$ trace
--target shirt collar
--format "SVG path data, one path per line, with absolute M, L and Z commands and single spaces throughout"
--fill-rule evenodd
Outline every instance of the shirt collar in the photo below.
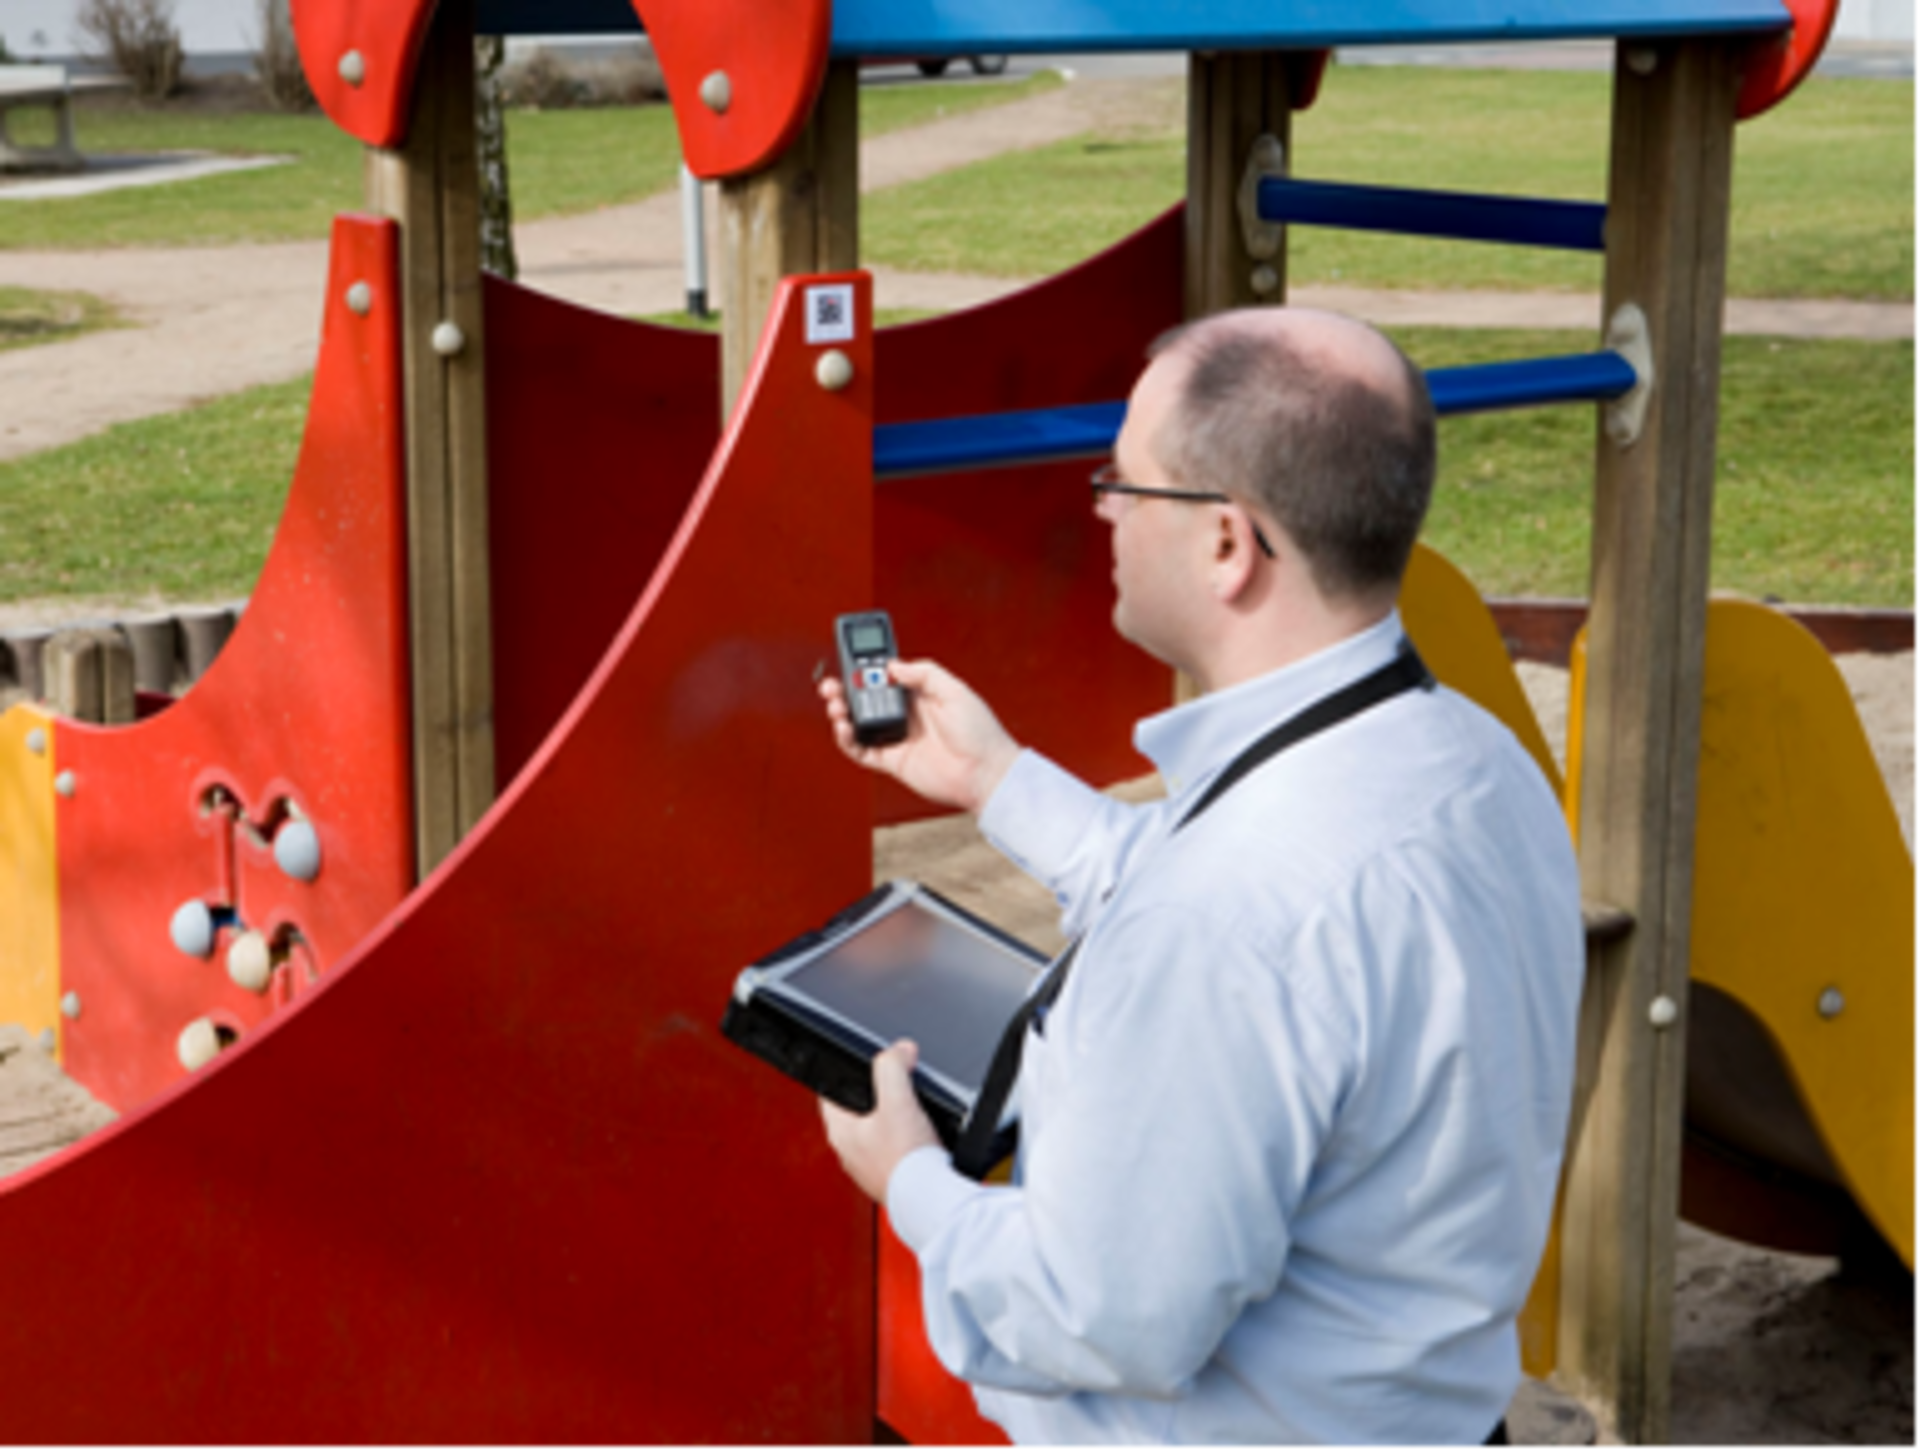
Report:
M 1134 734 L 1135 747 L 1156 766 L 1171 798 L 1179 798 L 1204 783 L 1263 732 L 1320 699 L 1392 660 L 1405 633 L 1396 609 L 1372 627 L 1287 666 L 1181 704 L 1137 722 Z

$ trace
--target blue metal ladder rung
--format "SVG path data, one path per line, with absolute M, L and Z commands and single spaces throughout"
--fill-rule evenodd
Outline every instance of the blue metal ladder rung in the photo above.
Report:
M 874 471 L 877 479 L 1103 456 L 1109 454 L 1124 417 L 1125 402 L 1117 401 L 1057 408 L 884 425 L 874 428 Z M 1612 400 L 1631 390 L 1638 379 L 1631 364 L 1617 351 L 1598 352 L 1428 370 L 1426 376 L 1437 414 L 1448 416 L 1567 402 Z
M 1606 208 L 1604 204 L 1358 185 L 1268 176 L 1259 183 L 1258 204 L 1263 221 L 1588 251 L 1604 251 Z

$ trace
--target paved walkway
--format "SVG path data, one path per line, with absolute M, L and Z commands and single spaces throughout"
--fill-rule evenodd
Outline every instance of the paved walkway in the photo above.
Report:
M 296 378 L 314 363 L 326 266 L 325 245 L 318 241 L 237 247 L 44 252 L 0 251 L 0 285 L 92 292 L 118 305 L 136 326 L 0 354 L 0 461 L 72 441 L 116 423 L 168 412 L 253 385 Z M 526 223 L 515 230 L 524 281 L 537 289 L 620 315 L 670 311 L 683 303 L 679 205 L 677 192 L 584 215 Z M 1178 81 L 1084 80 L 1037 97 L 870 140 L 862 145 L 862 189 L 875 191 L 1012 150 L 1042 146 L 1136 113 L 1142 86 L 1176 86 Z M 1302 287 L 1294 300 L 1336 308 L 1383 323 L 1467 326 L 1597 327 L 1598 298 L 1565 294 L 1455 294 Z M 1913 337 L 1913 306 L 1828 302 L 1737 300 L 1728 308 L 1728 330 L 1782 336 Z M 976 304 L 1024 285 L 1021 281 L 875 268 L 878 305 L 946 310 Z

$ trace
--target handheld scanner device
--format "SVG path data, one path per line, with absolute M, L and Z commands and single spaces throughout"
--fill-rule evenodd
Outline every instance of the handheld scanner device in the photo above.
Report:
M 857 742 L 864 746 L 887 745 L 903 739 L 908 731 L 908 705 L 905 691 L 888 680 L 887 665 L 898 653 L 889 616 L 883 610 L 840 615 L 834 624 L 843 684 Z

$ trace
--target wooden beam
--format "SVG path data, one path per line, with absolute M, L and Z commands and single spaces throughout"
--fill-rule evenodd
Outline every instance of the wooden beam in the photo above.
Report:
M 369 149 L 366 174 L 368 205 L 400 222 L 403 321 L 409 589 L 417 869 L 423 876 L 448 854 L 494 799 L 494 773 L 484 390 L 484 337 L 479 259 L 479 184 L 476 160 L 473 0 L 441 0 L 424 47 L 408 136 L 398 150 Z
M 722 303 L 722 416 L 730 414 L 756 352 L 774 291 L 783 276 L 843 271 L 858 267 L 858 63 L 831 62 L 811 119 L 796 142 L 768 168 L 748 176 L 723 180 L 719 188 L 719 260 L 717 271 Z
M 1585 893 L 1624 909 L 1636 926 L 1590 953 L 1566 1181 L 1560 1331 L 1562 1379 L 1602 1415 L 1602 1435 L 1655 1443 L 1668 1438 L 1674 1223 L 1677 1215 L 1695 808 L 1737 51 L 1731 41 L 1622 42 L 1615 66 L 1605 315 L 1632 303 L 1645 312 L 1657 380 L 1641 434 L 1629 443 L 1610 434 L 1604 408 L 1598 438 L 1589 647 L 1576 816 Z
M 1269 134 L 1280 143 L 1287 168 L 1291 169 L 1291 96 L 1289 52 L 1193 53 L 1189 62 L 1185 277 L 1186 315 L 1191 319 L 1234 307 L 1284 302 L 1286 293 L 1286 244 L 1284 227 L 1276 229 L 1277 249 L 1269 256 L 1250 254 L 1239 208 L 1242 184 L 1258 138 Z

